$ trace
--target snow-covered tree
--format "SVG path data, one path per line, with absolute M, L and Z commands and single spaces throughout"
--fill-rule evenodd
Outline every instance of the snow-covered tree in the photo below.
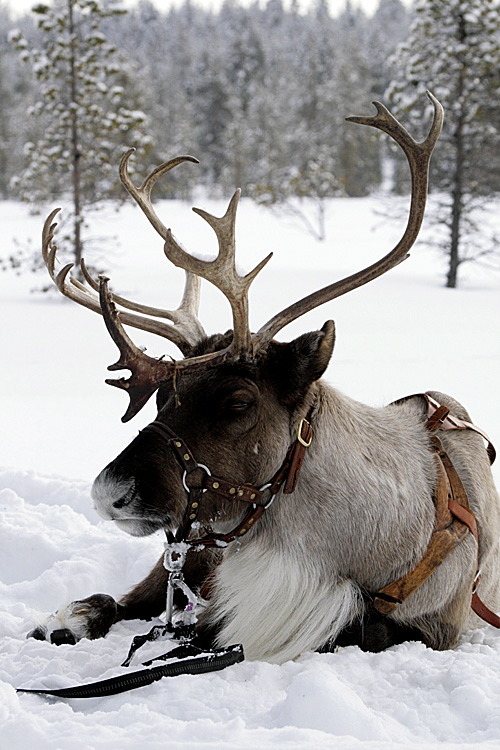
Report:
M 119 7 L 93 0 L 56 0 L 52 5 L 40 4 L 33 8 L 39 32 L 37 46 L 30 44 L 19 30 L 10 31 L 10 39 L 24 61 L 30 64 L 37 83 L 36 101 L 27 111 L 32 137 L 25 144 L 27 167 L 14 180 L 19 197 L 35 206 L 59 198 L 70 197 L 73 209 L 72 228 L 68 236 L 76 264 L 81 260 L 83 245 L 82 230 L 89 210 L 103 200 L 117 194 L 117 162 L 126 147 L 147 145 L 147 139 L 144 134 L 145 114 L 135 107 L 126 67 L 117 50 L 108 40 L 103 30 L 104 23 L 124 13 Z
M 481 209 L 493 189 L 499 189 L 492 182 L 492 162 L 497 158 L 500 135 L 497 103 L 500 95 L 500 42 L 498 23 L 500 7 L 497 0 L 417 0 L 408 38 L 398 49 L 392 61 L 396 74 L 386 94 L 397 110 L 407 112 L 415 129 L 427 118 L 423 115 L 424 89 L 429 88 L 443 104 L 445 111 L 445 123 L 442 137 L 436 152 L 433 168 L 433 182 L 444 195 L 439 202 L 438 221 L 447 228 L 448 235 L 443 247 L 448 257 L 447 287 L 456 287 L 459 265 L 469 261 L 486 258 L 496 251 L 495 238 L 488 234 L 478 217 Z
M 379 100 L 383 96 L 392 77 L 392 73 L 389 61 L 397 46 L 404 41 L 408 33 L 409 19 L 409 10 L 402 0 L 379 0 L 378 6 L 367 27 L 367 43 L 365 49 L 371 72 L 373 90 Z
M 348 1 L 343 12 L 338 18 L 336 32 L 336 62 L 335 79 L 337 101 L 335 105 L 339 119 L 337 144 L 338 154 L 337 174 L 347 195 L 354 197 L 366 195 L 380 182 L 380 147 L 386 141 L 378 134 L 369 128 L 361 128 L 345 122 L 345 117 L 354 113 L 366 112 L 370 102 L 373 98 L 374 74 L 376 67 L 372 67 L 371 52 L 367 44 L 367 18 L 359 9 L 354 9 Z
M 30 73 L 24 66 L 20 66 L 17 53 L 8 42 L 8 31 L 16 25 L 21 25 L 29 30 L 32 26 L 31 19 L 24 18 L 17 20 L 15 25 L 7 6 L 0 6 L 0 28 L 5 32 L 0 35 L 0 193 L 0 199 L 8 199 L 12 197 L 10 183 L 11 177 L 23 168 L 23 141 L 19 125 L 25 117 L 27 103 L 32 99 L 32 83 Z
M 0 38 L 0 91 L 7 106 L 0 117 L 0 161 L 7 171 L 0 178 L 0 191 L 14 172 L 18 174 L 18 192 L 35 204 L 71 193 L 74 162 L 81 173 L 81 207 L 75 214 L 82 218 L 91 201 L 119 187 L 114 166 L 124 146 L 139 145 L 137 110 L 147 111 L 150 142 L 146 158 L 134 160 L 142 173 L 175 154 L 190 153 L 199 158 L 203 165 L 176 170 L 156 187 L 157 195 L 188 199 L 198 181 L 214 194 L 227 194 L 237 186 L 257 199 L 283 208 L 289 200 L 313 222 L 320 236 L 325 204 L 334 194 L 365 195 L 377 184 L 380 172 L 380 150 L 384 143 L 376 133 L 344 123 L 345 115 L 364 113 L 371 98 L 379 98 L 387 79 L 387 52 L 402 35 L 406 14 L 400 0 L 380 0 L 380 9 L 372 20 L 356 9 L 356 2 L 346 2 L 343 12 L 332 16 L 327 0 L 316 0 L 300 13 L 298 0 L 265 0 L 244 4 L 237 0 L 226 0 L 218 10 L 208 9 L 191 0 L 182 0 L 163 12 L 150 0 L 141 0 L 124 16 L 117 19 L 113 0 L 49 0 L 34 13 L 17 20 L 22 32 L 11 36 L 35 72 L 34 83 L 26 89 L 28 65 L 19 87 L 18 66 L 12 77 L 12 47 L 5 58 Z M 71 45 L 68 23 L 70 6 L 73 10 L 75 64 L 78 97 L 73 102 L 70 83 Z M 75 152 L 72 145 L 71 121 L 78 112 L 80 148 Z M 15 162 L 27 142 L 29 164 L 24 173 Z M 98 56 L 107 72 L 97 72 L 89 62 L 91 53 Z M 39 30 L 35 29 L 31 16 L 39 18 Z

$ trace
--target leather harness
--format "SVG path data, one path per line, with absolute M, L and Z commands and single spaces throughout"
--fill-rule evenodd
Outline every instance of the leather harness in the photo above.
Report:
M 184 543 L 192 550 L 227 546 L 231 542 L 245 535 L 263 515 L 281 489 L 287 495 L 294 491 L 306 452 L 312 441 L 313 431 L 311 424 L 313 406 L 307 416 L 300 421 L 295 439 L 290 446 L 282 464 L 271 480 L 260 487 L 235 483 L 213 476 L 207 466 L 197 462 L 187 445 L 174 431 L 159 421 L 151 422 L 143 431 L 155 432 L 168 442 L 183 472 L 182 481 L 188 497 L 188 502 L 180 525 L 175 535 L 168 533 L 169 542 Z M 495 627 L 500 628 L 500 617 L 494 613 L 480 600 L 477 591 L 480 578 L 478 533 L 476 520 L 470 506 L 464 485 L 437 435 L 433 434 L 431 440 L 436 462 L 437 478 L 434 494 L 436 513 L 433 532 L 423 557 L 411 571 L 368 596 L 374 608 L 383 615 L 390 615 L 409 596 L 426 581 L 447 556 L 470 532 L 476 540 L 478 552 L 475 577 L 473 581 L 471 607 L 478 616 Z M 196 528 L 203 495 L 209 490 L 229 501 L 240 500 L 251 506 L 241 521 L 228 533 L 216 533 L 209 529 L 205 535 L 190 539 L 191 532 Z M 426 428 L 431 432 L 454 430 L 473 430 L 486 440 L 490 465 L 495 461 L 496 451 L 488 436 L 478 427 L 451 414 L 449 408 L 440 404 L 428 394 L 422 393 L 406 397 L 393 403 L 398 404 L 416 397 L 425 399 L 427 410 Z M 202 471 L 198 486 L 191 483 L 193 473 Z M 210 593 L 204 590 L 205 597 Z
M 479 544 L 477 523 L 470 506 L 466 490 L 451 460 L 443 447 L 439 438 L 434 433 L 431 442 L 436 460 L 437 480 L 434 495 L 436 512 L 434 528 L 427 549 L 419 563 L 408 573 L 385 586 L 371 596 L 374 608 L 382 614 L 387 615 L 394 611 L 405 599 L 424 583 L 447 556 L 470 532 L 475 538 L 477 551 L 475 576 L 473 580 L 471 606 L 473 610 L 479 617 L 495 627 L 500 629 L 500 617 L 490 610 L 478 596 L 477 589 L 481 575 L 479 565 Z M 449 408 L 440 404 L 427 393 L 407 397 L 396 402 L 401 403 L 415 397 L 425 398 L 427 406 L 427 415 L 426 428 L 432 432 L 440 430 L 471 430 L 482 436 L 488 443 L 486 448 L 491 465 L 496 457 L 496 451 L 490 439 L 480 428 L 451 414 Z

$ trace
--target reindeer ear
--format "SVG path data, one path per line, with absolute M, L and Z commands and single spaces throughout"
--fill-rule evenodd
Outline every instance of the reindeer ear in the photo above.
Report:
M 302 393 L 313 382 L 322 376 L 327 367 L 333 351 L 335 340 L 335 326 L 333 321 L 327 321 L 321 330 L 304 334 L 288 344 L 278 344 L 273 350 L 271 357 L 274 376 L 278 389 L 287 397 L 295 397 Z
M 312 382 L 320 378 L 326 369 L 332 355 L 335 341 L 335 325 L 333 321 L 329 320 L 324 325 L 321 330 L 304 334 L 299 337 L 290 343 L 292 351 L 296 358 L 296 362 L 295 366 L 298 371 L 296 374 L 304 380 L 304 384 Z

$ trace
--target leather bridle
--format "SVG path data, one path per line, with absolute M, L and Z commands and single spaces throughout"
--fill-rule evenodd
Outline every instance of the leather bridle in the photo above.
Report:
M 312 406 L 306 418 L 301 419 L 295 439 L 290 446 L 280 467 L 269 481 L 258 487 L 246 483 L 240 484 L 213 475 L 209 468 L 195 459 L 186 442 L 164 423 L 155 421 L 146 426 L 142 432 L 153 432 L 166 441 L 182 471 L 182 483 L 187 495 L 187 502 L 182 521 L 175 535 L 170 534 L 170 540 L 176 542 L 184 542 L 192 549 L 212 547 L 224 547 L 236 539 L 244 536 L 256 523 L 270 506 L 281 488 L 285 494 L 291 494 L 295 489 L 307 448 L 311 445 L 313 434 L 311 419 L 314 408 Z M 248 504 L 249 508 L 243 518 L 231 531 L 224 533 L 210 532 L 202 537 L 190 539 L 189 535 L 198 519 L 203 503 L 203 496 L 208 490 L 230 502 L 241 501 Z M 201 472 L 202 476 L 197 486 L 191 484 L 190 476 L 196 472 Z

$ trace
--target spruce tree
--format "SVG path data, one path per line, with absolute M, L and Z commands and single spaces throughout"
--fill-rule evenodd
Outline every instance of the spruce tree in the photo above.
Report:
M 500 140 L 498 117 L 494 117 L 500 91 L 500 43 L 498 31 L 499 5 L 497 0 L 418 0 L 408 38 L 398 49 L 392 61 L 397 73 L 388 90 L 387 96 L 397 110 L 407 112 L 414 121 L 413 126 L 426 119 L 422 111 L 424 89 L 429 88 L 443 104 L 445 111 L 445 123 L 442 138 L 436 150 L 433 172 L 433 182 L 443 194 L 437 214 L 438 222 L 447 228 L 448 235 L 444 249 L 448 256 L 447 287 L 457 286 L 458 270 L 461 264 L 491 255 L 496 249 L 495 240 L 484 231 L 484 224 L 478 221 L 479 212 L 490 194 L 495 189 L 491 164 L 495 160 Z
M 103 5 L 97 0 L 57 0 L 51 5 L 39 4 L 32 9 L 37 18 L 38 46 L 30 45 L 19 30 L 11 32 L 10 40 L 19 51 L 23 60 L 30 64 L 37 83 L 37 91 L 34 103 L 27 112 L 34 137 L 25 144 L 27 167 L 13 180 L 20 198 L 34 205 L 69 197 L 72 205 L 72 228 L 67 237 L 77 266 L 82 256 L 83 244 L 82 229 L 90 209 L 114 194 L 118 187 L 117 163 L 125 147 L 146 145 L 147 140 L 143 133 L 145 114 L 130 104 L 131 93 L 125 65 L 117 50 L 108 40 L 103 30 L 105 22 L 125 12 L 109 4 Z

